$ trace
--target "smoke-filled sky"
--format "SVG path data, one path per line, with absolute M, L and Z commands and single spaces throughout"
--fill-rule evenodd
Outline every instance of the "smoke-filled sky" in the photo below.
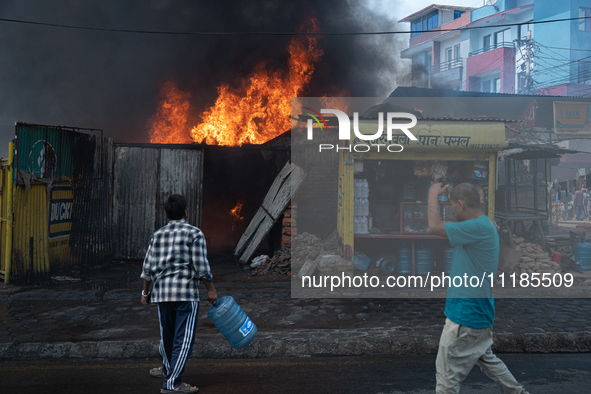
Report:
M 147 121 L 156 111 L 159 88 L 165 81 L 173 81 L 192 96 L 190 111 L 195 117 L 215 102 L 217 86 L 224 82 L 235 83 L 238 77 L 247 77 L 260 60 L 268 60 L 268 67 L 286 68 L 288 36 L 200 36 L 143 34 L 79 30 L 0 21 L 0 80 L 2 103 L 0 107 L 0 156 L 7 156 L 7 145 L 14 135 L 14 122 L 21 121 L 42 124 L 104 129 L 105 136 L 113 137 L 116 142 L 149 142 Z M 363 0 L 243 1 L 115 0 L 3 0 L 0 4 L 0 18 L 90 27 L 160 31 L 210 31 L 215 32 L 294 31 L 313 14 L 320 22 L 321 30 L 335 32 L 401 30 L 409 28 L 395 21 L 419 9 L 400 1 L 382 1 L 370 3 L 371 10 Z M 385 96 L 395 89 L 397 80 L 406 70 L 399 58 L 399 51 L 408 46 L 408 35 L 325 37 L 318 43 L 324 52 L 305 96 L 330 95 L 333 87 L 349 91 L 352 96 Z

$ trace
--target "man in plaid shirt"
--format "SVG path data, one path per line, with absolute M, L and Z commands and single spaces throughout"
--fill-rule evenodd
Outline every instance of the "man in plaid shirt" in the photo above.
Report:
M 145 257 L 141 277 L 144 281 L 141 301 L 145 306 L 152 302 L 157 303 L 161 335 L 160 350 L 163 360 L 163 366 L 150 371 L 151 376 L 164 378 L 162 393 L 198 393 L 198 388 L 181 381 L 187 358 L 192 352 L 199 306 L 199 279 L 208 290 L 208 301 L 213 305 L 217 300 L 217 294 L 208 262 L 205 239 L 201 230 L 187 223 L 187 202 L 184 196 L 174 194 L 168 198 L 164 208 L 170 223 L 154 233 Z M 148 291 L 153 282 L 152 292 Z

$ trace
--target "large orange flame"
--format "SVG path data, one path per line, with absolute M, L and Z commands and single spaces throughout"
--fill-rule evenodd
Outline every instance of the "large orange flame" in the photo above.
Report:
M 162 86 L 160 94 L 160 104 L 156 114 L 149 119 L 148 124 L 150 128 L 150 143 L 161 143 L 165 144 L 176 143 L 181 144 L 193 142 L 190 137 L 187 128 L 187 120 L 190 94 L 180 91 L 173 82 L 169 81 Z
M 191 137 L 198 143 L 238 146 L 245 144 L 261 144 L 281 134 L 290 129 L 291 97 L 297 97 L 304 89 L 311 79 L 314 69 L 314 64 L 323 56 L 323 51 L 317 47 L 317 36 L 297 36 L 290 41 L 288 48 L 289 52 L 288 71 L 269 70 L 265 62 L 259 64 L 250 78 L 242 81 L 241 88 L 233 89 L 227 84 L 222 84 L 218 89 L 219 96 L 213 107 L 203 113 L 201 122 L 191 130 Z M 319 21 L 312 17 L 304 31 L 309 32 L 319 32 Z

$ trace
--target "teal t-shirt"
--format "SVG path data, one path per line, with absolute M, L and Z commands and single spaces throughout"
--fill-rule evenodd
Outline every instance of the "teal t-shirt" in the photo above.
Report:
M 454 252 L 450 274 L 451 282 L 445 281 L 448 287 L 445 314 L 449 319 L 458 324 L 474 329 L 481 329 L 492 327 L 495 313 L 490 274 L 496 275 L 499 257 L 499 238 L 495 226 L 487 216 L 482 216 L 476 219 L 472 219 L 461 222 L 445 223 L 445 227 L 450 244 L 454 247 Z M 462 277 L 460 281 L 457 277 Z

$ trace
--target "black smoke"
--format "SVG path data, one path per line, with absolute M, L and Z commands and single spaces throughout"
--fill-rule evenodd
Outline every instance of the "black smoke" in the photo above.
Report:
M 216 87 L 223 82 L 234 83 L 238 77 L 246 77 L 262 59 L 267 59 L 269 68 L 286 69 L 288 36 L 199 36 L 161 35 L 78 30 L 4 22 L 0 22 L 0 153 L 6 157 L 8 141 L 13 137 L 15 121 L 104 129 L 104 133 L 118 142 L 149 142 L 147 120 L 155 113 L 160 84 L 170 80 L 175 81 L 180 89 L 192 93 L 191 112 L 198 115 L 214 102 L 217 96 Z M 400 30 L 398 26 L 384 15 L 365 8 L 364 1 L 311 0 L 294 2 L 284 1 L 241 1 L 111 0 L 96 1 L 80 0 L 5 0 L 0 3 L 0 18 L 16 19 L 67 25 L 140 30 L 230 32 L 275 31 L 284 32 L 296 31 L 308 17 L 317 17 L 324 32 L 384 31 Z M 393 82 L 400 62 L 398 53 L 409 36 L 324 36 L 319 43 L 325 55 L 317 65 L 307 96 L 331 95 L 334 87 L 346 90 L 353 96 L 387 95 L 394 89 Z

